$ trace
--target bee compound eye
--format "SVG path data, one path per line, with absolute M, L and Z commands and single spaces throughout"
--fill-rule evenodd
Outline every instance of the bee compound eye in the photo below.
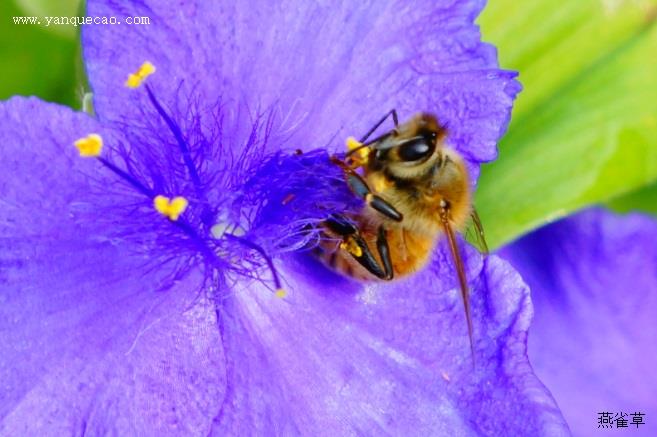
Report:
M 427 143 L 427 141 L 423 138 L 418 138 L 420 139 L 413 140 L 400 146 L 398 152 L 399 158 L 403 161 L 409 162 L 413 161 L 417 161 L 425 158 L 432 153 L 433 147 Z

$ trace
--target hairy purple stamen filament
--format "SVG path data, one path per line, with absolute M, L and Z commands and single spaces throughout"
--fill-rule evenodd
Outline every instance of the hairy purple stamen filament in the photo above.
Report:
M 200 237 L 194 229 L 186 220 L 183 219 L 178 221 L 172 222 L 174 225 L 180 229 L 194 241 L 197 246 L 198 246 L 202 253 L 209 257 L 217 267 L 220 267 L 222 261 L 216 253 L 209 247 L 204 239 Z
M 202 253 L 209 257 L 218 268 L 221 264 L 221 260 L 212 249 L 208 246 L 203 238 L 201 238 L 191 225 L 185 220 L 183 219 L 179 221 L 171 221 L 174 225 L 180 229 L 195 243 Z M 106 167 L 133 186 L 140 192 L 150 199 L 155 197 L 153 190 L 145 186 L 126 172 L 104 158 L 98 157 L 99 161 Z
M 158 113 L 163 119 L 171 131 L 179 146 L 186 166 L 188 170 L 193 183 L 200 198 L 204 199 L 205 197 L 198 172 L 193 161 L 187 144 L 179 127 L 167 113 L 156 98 L 152 90 L 147 83 L 145 87 L 149 98 L 152 104 Z
M 182 155 L 184 164 L 192 180 L 197 195 L 201 198 L 204 210 L 200 217 L 214 217 L 215 213 L 210 211 L 206 201 L 206 197 L 198 170 L 191 155 L 190 149 L 179 126 L 159 102 L 150 86 L 145 85 L 146 91 L 150 101 L 157 113 L 163 120 L 173 135 Z M 182 218 L 168 221 L 186 235 L 210 263 L 213 266 L 217 268 L 226 267 L 226 263 L 216 251 L 215 246 L 203 236 L 204 232 L 199 233 L 189 220 Z M 262 257 L 271 273 L 277 291 L 281 290 L 281 282 L 272 260 L 265 250 L 257 244 L 249 240 L 230 233 L 223 233 L 226 238 L 250 249 L 256 252 Z M 101 163 L 111 171 L 127 182 L 138 191 L 153 201 L 157 193 L 152 189 L 124 170 L 105 158 L 98 157 Z M 247 276 L 249 272 L 241 272 L 238 267 L 231 270 Z M 210 224 L 203 222 L 206 226 Z
M 258 252 L 265 260 L 272 274 L 276 289 L 281 289 L 281 283 L 279 277 L 271 259 L 263 248 L 247 239 L 242 238 L 238 236 L 228 233 L 224 234 L 229 238 L 237 242 Z
M 111 162 L 104 158 L 98 156 L 98 159 L 103 165 L 122 178 L 144 195 L 152 199 L 154 198 L 154 194 L 152 190 L 146 187 L 141 183 L 126 172 L 115 165 Z

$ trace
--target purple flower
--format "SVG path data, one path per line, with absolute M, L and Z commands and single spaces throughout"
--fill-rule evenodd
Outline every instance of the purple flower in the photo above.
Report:
M 466 268 L 471 287 L 476 366 L 472 366 L 462 303 L 449 257 L 441 245 L 427 269 L 407 279 L 381 285 L 357 283 L 331 273 L 300 251 L 313 236 L 311 225 L 328 214 L 359 205 L 340 182 L 340 172 L 325 158 L 350 135 L 365 132 L 382 113 L 393 107 L 406 117 L 420 110 L 435 112 L 449 127 L 449 143 L 465 156 L 474 179 L 480 163 L 495 158 L 495 145 L 508 122 L 512 101 L 519 88 L 513 74 L 498 69 L 494 48 L 481 42 L 474 21 L 484 2 L 394 2 L 374 5 L 287 3 L 131 2 L 89 1 L 89 16 L 150 16 L 151 26 L 88 26 L 82 40 L 97 115 L 93 117 L 35 99 L 15 98 L 0 106 L 2 152 L 0 188 L 0 357 L 0 430 L 6 434 L 344 435 L 349 434 L 560 435 L 569 433 L 558 408 L 529 366 L 524 345 L 532 311 L 527 288 L 508 264 L 494 256 L 484 258 L 466 247 Z M 288 294 L 273 293 L 280 280 Z
M 657 380 L 652 376 L 657 360 L 657 246 L 657 224 L 655 220 L 639 214 L 618 216 L 601 209 L 592 209 L 538 230 L 505 249 L 502 253 L 521 273 L 531 288 L 536 314 L 529 334 L 529 349 L 532 365 L 555 397 L 575 435 L 587 435 L 597 428 L 600 413 L 609 412 L 611 419 L 626 419 L 629 426 L 635 413 L 643 413 L 645 424 L 630 426 L 636 435 L 656 435 Z M 612 422 L 611 426 L 617 429 L 618 423 Z

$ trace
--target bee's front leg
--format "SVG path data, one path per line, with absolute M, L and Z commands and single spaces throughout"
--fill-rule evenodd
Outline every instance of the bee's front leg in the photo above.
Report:
M 332 156 L 331 161 L 342 168 L 345 174 L 346 181 L 353 193 L 364 200 L 371 207 L 386 217 L 400 223 L 403 219 L 403 216 L 396 208 L 379 196 L 373 193 L 363 178 L 345 163 L 336 156 Z

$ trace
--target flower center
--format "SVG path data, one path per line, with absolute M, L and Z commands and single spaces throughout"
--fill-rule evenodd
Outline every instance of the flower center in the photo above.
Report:
M 240 246 L 262 258 L 270 271 L 275 285 L 275 296 L 281 298 L 287 295 L 281 286 L 280 280 L 271 258 L 260 246 L 246 238 L 239 228 L 230 227 L 223 223 L 215 223 L 216 211 L 212 209 L 193 156 L 181 128 L 158 100 L 152 88 L 144 81 L 157 70 L 151 62 L 144 62 L 138 70 L 128 76 L 124 86 L 134 90 L 143 85 L 151 105 L 169 130 L 182 157 L 183 173 L 189 177 L 194 192 L 191 199 L 182 195 L 162 193 L 159 189 L 148 187 L 149 183 L 140 182 L 142 178 L 132 174 L 130 161 L 126 161 L 125 170 L 101 154 L 103 149 L 103 138 L 97 133 L 92 133 L 74 142 L 81 157 L 97 159 L 102 165 L 125 181 L 139 192 L 150 199 L 155 210 L 167 219 L 190 240 L 194 243 L 195 251 L 200 252 L 213 267 L 221 269 L 235 267 L 235 251 L 225 246 L 227 242 Z M 170 187 L 163 175 L 157 175 L 153 180 L 154 187 Z M 196 215 L 187 213 L 191 202 L 196 205 Z M 173 164 L 176 158 L 166 156 L 168 161 Z M 177 169 L 173 174 L 181 174 Z

